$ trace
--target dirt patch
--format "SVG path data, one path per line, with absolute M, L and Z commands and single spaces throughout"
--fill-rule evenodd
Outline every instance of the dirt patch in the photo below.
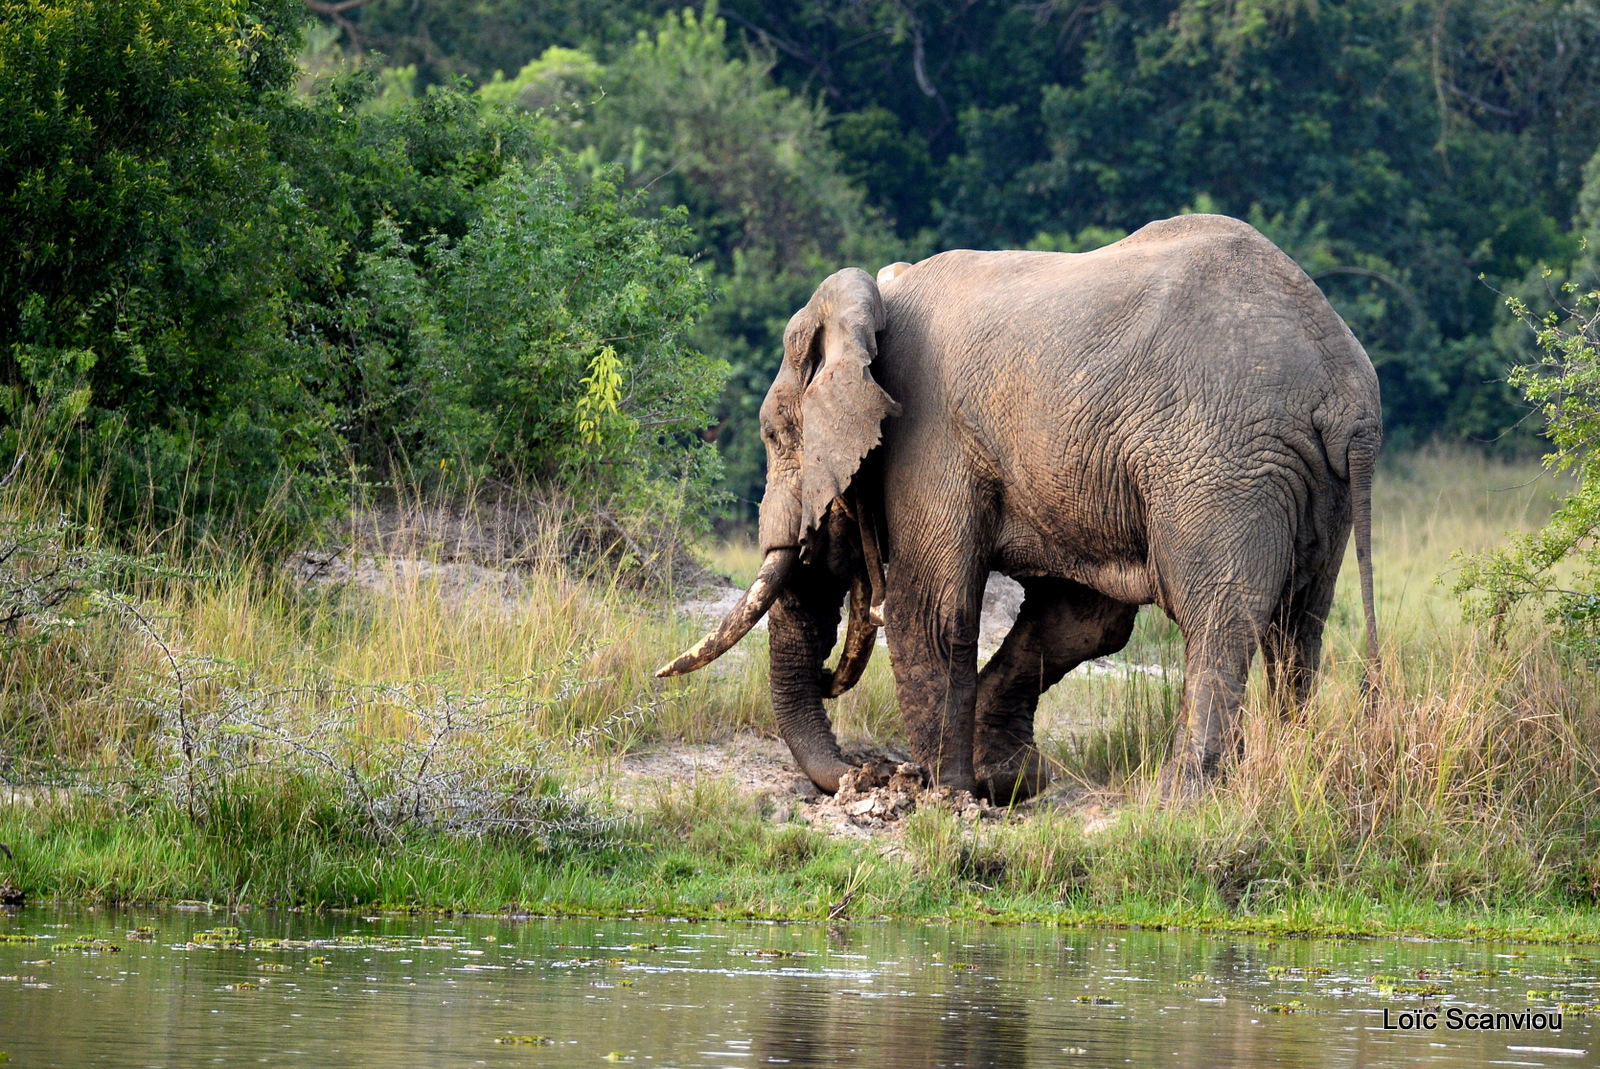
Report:
M 521 572 L 463 561 L 442 561 L 393 556 L 370 556 L 351 551 L 323 554 L 308 551 L 296 555 L 288 564 L 297 578 L 307 584 L 352 584 L 384 595 L 419 587 L 436 587 L 445 601 L 452 604 L 467 601 L 499 603 L 509 610 L 526 598 L 526 585 Z
M 679 602 L 675 609 L 681 615 L 687 616 L 690 620 L 700 626 L 708 627 L 720 620 L 740 602 L 746 590 L 720 577 L 717 581 L 701 589 L 692 598 Z M 754 625 L 753 630 L 766 630 L 768 625 L 764 614 Z
M 845 776 L 837 793 L 830 797 L 819 791 L 795 766 L 786 746 L 775 738 L 743 733 L 723 743 L 670 745 L 627 756 L 615 767 L 608 785 L 615 800 L 626 809 L 642 809 L 661 796 L 704 775 L 726 780 L 743 796 L 758 803 L 772 821 L 779 824 L 797 820 L 833 837 L 878 841 L 891 850 L 903 835 L 905 819 L 920 808 L 943 808 L 967 823 L 1002 819 L 1008 810 L 949 787 L 930 787 L 925 770 L 901 756 L 872 747 L 846 752 L 857 768 Z M 1089 794 L 1075 784 L 1057 784 L 1043 795 L 1008 811 L 1012 817 L 1043 810 L 1080 812 L 1087 834 L 1102 830 L 1116 820 L 1116 799 L 1106 794 Z
M 330 545 L 297 554 L 289 566 L 300 579 L 315 582 L 345 579 L 380 590 L 392 587 L 397 574 L 427 569 L 422 578 L 437 579 L 446 591 L 479 592 L 486 586 L 516 585 L 517 576 L 535 572 L 594 577 L 643 594 L 667 590 L 690 591 L 726 585 L 726 580 L 709 570 L 673 532 L 632 530 L 606 511 L 575 512 L 558 504 L 507 497 L 453 505 L 407 503 L 358 511 L 335 530 Z
M 740 793 L 773 808 L 791 805 L 819 793 L 809 779 L 795 767 L 787 746 L 777 739 L 745 732 L 725 742 L 702 744 L 668 744 L 648 751 L 628 754 L 613 769 L 612 787 L 618 802 L 628 809 L 647 805 L 653 795 L 703 776 L 728 779 Z
M 1108 797 L 1098 802 L 1091 802 L 1080 807 L 1078 813 L 1082 821 L 1082 830 L 1085 835 L 1096 835 L 1115 824 L 1119 815 L 1114 801 Z
M 986 584 L 980 621 L 979 642 L 979 657 L 989 657 L 997 650 L 1014 624 L 1024 597 L 1024 589 L 1017 581 L 997 572 L 991 572 Z
M 842 778 L 839 790 L 833 797 L 821 796 L 802 808 L 801 816 L 807 823 L 838 837 L 869 838 L 877 834 L 894 834 L 903 830 L 903 820 L 919 808 L 946 808 L 967 823 L 999 819 L 1006 811 L 964 791 L 954 791 L 947 787 L 931 787 L 925 770 L 917 764 L 883 759 L 870 759 Z
M 0 785 L 0 806 L 19 810 L 61 805 L 73 801 L 82 796 L 82 790 L 68 787 L 6 785 Z

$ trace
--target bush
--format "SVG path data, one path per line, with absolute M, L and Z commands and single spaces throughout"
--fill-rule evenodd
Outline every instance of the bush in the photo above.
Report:
M 1541 604 L 1570 651 L 1591 667 L 1600 665 L 1600 289 L 1583 292 L 1575 281 L 1561 287 L 1573 305 L 1537 319 L 1519 297 L 1507 301 L 1516 317 L 1536 333 L 1539 361 L 1515 369 L 1510 379 L 1543 413 L 1547 435 L 1556 448 L 1544 458 L 1547 468 L 1573 473 L 1576 484 L 1544 529 L 1514 538 L 1506 549 L 1467 559 L 1456 587 L 1470 616 L 1492 622 L 1498 637 L 1518 608 Z
M 42 402 L 62 440 L 57 462 L 69 478 L 91 481 L 104 474 L 112 517 L 123 521 L 138 513 L 162 528 L 184 515 L 201 519 L 258 512 L 275 499 L 295 522 L 327 512 L 334 500 L 323 462 L 331 438 L 331 412 L 307 385 L 306 353 L 284 335 L 284 281 L 297 251 L 296 219 L 282 169 L 269 152 L 268 130 L 293 71 L 296 7 L 290 0 L 89 0 L 73 2 L 6 2 L 0 19 L 0 247 L 0 451 L 16 453 L 19 423 Z
M 548 122 L 517 109 L 480 102 L 451 87 L 381 110 L 369 109 L 379 79 L 360 70 L 326 82 L 283 135 L 281 151 L 294 165 L 333 258 L 304 279 L 302 342 L 330 372 L 324 391 L 341 416 L 340 431 L 358 469 L 392 481 L 449 489 L 490 481 L 555 493 L 588 511 L 669 523 L 704 514 L 720 469 L 699 435 L 724 378 L 723 366 L 687 343 L 707 292 L 701 272 L 678 250 L 688 241 L 680 213 L 655 214 L 608 169 L 583 168 L 548 135 Z
M 700 346 L 728 360 L 728 389 L 714 401 L 718 443 L 728 467 L 726 487 L 747 504 L 734 506 L 734 516 L 749 519 L 762 492 L 765 457 L 757 426 L 758 407 L 781 358 L 783 326 L 823 277 L 852 261 L 871 269 L 900 257 L 882 220 L 865 206 L 862 190 L 848 178 L 829 139 L 828 113 L 817 101 L 775 86 L 770 76 L 777 57 L 763 49 L 730 47 L 726 23 L 712 3 L 699 15 L 688 9 L 661 18 L 654 34 L 642 33 L 604 65 L 585 52 L 553 47 L 509 79 L 498 78 L 479 88 L 479 98 L 542 111 L 559 137 L 584 158 L 614 167 L 605 180 L 624 182 L 653 204 L 682 206 L 696 245 L 715 272 L 717 295 L 693 336 Z
M 685 258 L 669 251 L 680 231 L 633 215 L 635 202 L 602 178 L 578 187 L 557 157 L 525 164 L 514 162 L 476 194 L 476 214 L 458 241 L 434 231 L 412 245 L 391 217 L 373 223 L 374 249 L 359 256 L 351 291 L 336 310 L 350 382 L 347 410 L 362 417 L 348 429 L 355 449 L 377 467 L 401 458 L 411 474 L 448 473 L 453 464 L 467 463 L 473 476 L 555 485 L 588 506 L 681 510 L 700 505 L 718 469 L 696 434 L 721 386 L 722 366 L 688 347 L 685 337 L 701 307 L 705 282 Z
M 35 461 L 52 468 L 57 487 L 79 492 L 114 530 L 191 538 L 231 525 L 251 528 L 252 540 L 290 544 L 350 502 L 352 476 L 456 489 L 487 479 L 526 486 L 604 513 L 612 525 L 646 514 L 658 522 L 705 510 L 720 469 L 698 433 L 722 385 L 723 367 L 686 343 L 706 296 L 702 275 L 678 250 L 687 240 L 681 215 L 646 212 L 642 195 L 622 192 L 615 172 L 576 164 L 537 116 L 482 104 L 451 86 L 375 106 L 381 79 L 369 69 L 311 82 L 308 100 L 291 95 L 299 6 L 283 0 L 99 0 L 71 7 L 34 0 L 8 4 L 0 36 L 0 179 L 10 191 L 0 212 L 0 457 L 22 452 L 24 439 L 49 443 Z

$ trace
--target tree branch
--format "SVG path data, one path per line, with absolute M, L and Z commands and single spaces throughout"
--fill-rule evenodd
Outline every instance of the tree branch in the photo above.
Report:
M 332 20 L 348 38 L 352 47 L 360 48 L 360 38 L 355 24 L 345 17 L 346 12 L 362 7 L 370 0 L 310 0 L 304 0 L 305 6 L 314 13 L 322 15 Z
M 1449 81 L 1444 81 L 1443 85 L 1447 90 L 1471 104 L 1494 115 L 1514 119 L 1522 117 L 1522 113 L 1487 102 Z
M 316 13 L 336 18 L 346 12 L 363 6 L 371 0 L 337 0 L 331 3 L 320 0 L 304 0 L 305 6 Z
M 28 455 L 27 451 L 23 450 L 18 453 L 11 468 L 3 478 L 0 478 L 0 488 L 4 488 L 12 482 L 21 469 Z

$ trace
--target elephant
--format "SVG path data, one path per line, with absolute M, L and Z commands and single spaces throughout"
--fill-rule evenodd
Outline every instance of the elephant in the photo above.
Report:
M 1375 687 L 1379 661 L 1371 566 L 1371 485 L 1383 433 L 1378 381 L 1366 352 L 1311 279 L 1254 227 L 1224 216 L 1193 214 L 1151 223 L 1118 242 L 1087 253 L 952 250 L 872 275 L 852 267 L 828 277 L 786 327 L 783 362 L 759 413 L 769 472 L 758 519 L 762 567 L 741 601 L 695 646 L 657 672 L 668 677 L 710 664 L 770 612 L 770 686 L 777 726 L 803 772 L 830 794 L 849 770 L 823 705 L 857 680 L 884 626 L 909 750 L 936 783 L 1005 803 L 1036 794 L 1049 779 L 1032 727 L 1040 696 L 1080 662 L 1116 652 L 1130 639 L 1138 606 L 1154 603 L 1176 623 L 1184 640 L 1184 686 L 1171 754 L 1160 776 L 1167 797 L 1194 797 L 1226 770 L 1225 757 L 1243 752 L 1238 716 L 1255 649 L 1261 648 L 1270 686 L 1289 703 L 1308 697 L 1347 540 L 1354 531 L 1364 613 L 1366 685 Z M 981 599 L 990 569 L 1017 578 L 1026 592 L 1016 623 L 980 672 L 977 643 Z M 848 593 L 849 621 L 838 667 L 825 669 Z

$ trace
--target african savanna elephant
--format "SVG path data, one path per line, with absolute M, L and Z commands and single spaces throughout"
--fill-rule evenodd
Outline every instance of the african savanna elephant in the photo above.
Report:
M 771 692 L 778 726 L 800 766 L 819 788 L 833 792 L 847 769 L 822 702 L 856 680 L 884 625 L 911 754 L 940 783 L 1004 801 L 1034 793 L 1045 780 L 1032 729 L 1039 696 L 1081 661 L 1118 651 L 1129 639 L 1138 605 L 1156 603 L 1177 623 L 1186 644 L 1180 724 L 1164 782 L 1176 794 L 1194 794 L 1238 743 L 1238 713 L 1254 650 L 1261 646 L 1273 688 L 1303 699 L 1320 658 L 1323 630 L 1351 527 L 1355 531 L 1370 674 L 1378 659 L 1370 564 L 1371 477 L 1382 437 L 1378 379 L 1362 347 L 1305 272 L 1249 225 L 1222 216 L 1192 215 L 1151 223 L 1118 243 L 1084 254 L 952 251 L 870 275 L 850 268 L 828 277 L 786 327 L 784 361 L 760 411 L 769 474 L 758 527 L 764 564 L 742 601 L 699 644 L 657 672 L 666 676 L 701 668 L 734 644 L 770 609 Z M 980 673 L 976 662 L 980 605 L 990 569 L 1016 577 L 1026 592 L 1016 624 Z M 847 590 L 851 616 L 838 668 L 825 670 Z

